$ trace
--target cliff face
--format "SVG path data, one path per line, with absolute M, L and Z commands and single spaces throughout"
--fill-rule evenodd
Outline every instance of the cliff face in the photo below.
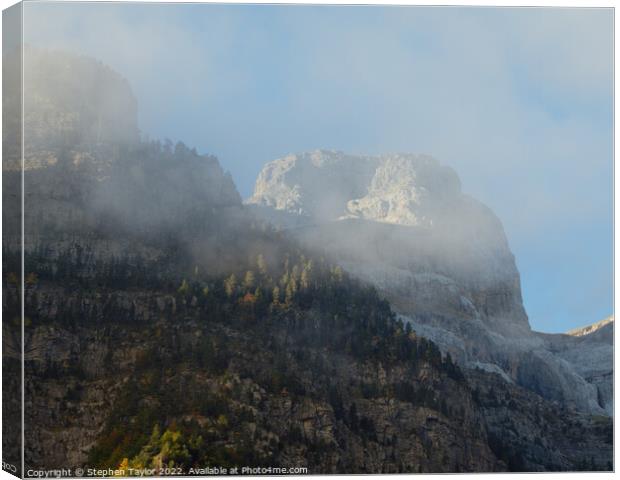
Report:
M 505 380 L 499 375 L 486 372 L 479 369 L 468 369 L 467 375 L 475 399 L 482 411 L 489 437 L 489 443 L 496 456 L 507 464 L 510 471 L 537 471 L 592 470 L 595 465 L 606 465 L 607 470 L 612 468 L 613 434 L 613 424 L 608 417 L 567 410 L 558 407 L 557 402 L 546 401 L 540 396 Z
M 570 331 L 567 335 L 559 335 L 548 343 L 550 347 L 558 356 L 567 362 L 588 382 L 597 387 L 598 401 L 608 415 L 613 415 L 614 411 L 613 403 L 614 347 L 614 316 L 608 318 L 591 325 Z
M 195 307 L 174 295 L 152 292 L 83 292 L 68 296 L 40 283 L 29 294 L 40 306 L 36 315 L 39 325 L 28 338 L 27 425 L 28 429 L 27 464 L 34 468 L 88 465 L 116 466 L 126 457 L 133 458 L 145 443 L 141 436 L 159 424 L 163 430 L 173 425 L 186 436 L 189 449 L 193 433 L 208 442 L 208 450 L 193 464 L 303 466 L 311 473 L 365 472 L 370 473 L 390 472 L 487 471 L 506 468 L 489 449 L 484 426 L 464 380 L 453 380 L 435 364 L 424 361 L 413 364 L 379 364 L 326 348 L 307 347 L 307 336 L 302 336 L 303 324 L 321 322 L 316 311 L 299 312 L 294 330 L 286 328 L 286 318 L 262 318 L 260 325 L 245 324 L 241 329 L 232 314 L 223 323 L 201 305 Z M 113 317 L 97 312 L 95 305 L 102 303 L 120 313 Z M 70 314 L 84 323 L 71 327 L 66 324 Z M 410 398 L 397 390 L 410 385 Z M 124 446 L 119 453 L 114 451 L 119 444 Z
M 522 306 L 519 277 L 500 222 L 489 209 L 462 193 L 457 175 L 430 157 L 413 155 L 351 156 L 336 152 L 319 151 L 286 158 L 267 163 L 257 180 L 254 194 L 246 203 L 284 227 L 294 226 L 297 234 L 311 246 L 323 247 L 351 271 L 375 284 L 400 303 L 409 304 L 408 310 L 438 314 L 470 309 L 470 315 L 500 331 L 529 331 L 529 325 Z M 304 220 L 289 221 L 291 214 L 299 215 Z
M 522 302 L 519 276 L 500 221 L 488 208 L 463 193 L 456 173 L 428 156 L 412 155 L 356 156 L 330 151 L 317 151 L 276 160 L 267 164 L 257 179 L 254 195 L 246 203 L 258 214 L 292 233 L 309 248 L 323 252 L 356 276 L 377 286 L 417 332 L 430 338 L 466 366 L 484 368 L 548 398 L 588 412 L 610 413 L 610 381 L 611 363 L 605 361 L 606 380 L 596 380 L 556 353 L 557 345 L 572 342 L 565 336 L 551 339 L 531 331 Z M 584 358 L 595 354 L 584 344 L 582 348 Z

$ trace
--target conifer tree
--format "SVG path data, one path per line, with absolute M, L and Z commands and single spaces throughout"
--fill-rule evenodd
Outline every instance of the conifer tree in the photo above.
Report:
M 273 289 L 272 294 L 272 304 L 277 306 L 280 302 L 280 288 L 277 286 L 276 285 Z
M 248 291 L 254 288 L 255 284 L 255 277 L 253 271 L 249 270 L 248 270 L 245 275 L 243 282 L 243 285 L 244 289 L 248 290 Z
M 267 273 L 267 265 L 263 255 L 259 254 L 257 258 L 257 266 L 259 274 L 265 276 Z
M 179 294 L 184 296 L 188 294 L 190 289 L 189 284 L 186 279 L 183 279 L 183 280 L 179 288 L 178 287 L 178 292 Z
M 232 297 L 235 292 L 236 288 L 236 284 L 237 282 L 236 277 L 233 273 L 224 281 L 224 285 L 226 293 L 228 297 Z

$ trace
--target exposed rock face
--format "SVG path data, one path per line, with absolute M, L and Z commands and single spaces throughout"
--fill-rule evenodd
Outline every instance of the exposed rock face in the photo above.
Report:
M 504 381 L 500 376 L 474 369 L 468 371 L 468 376 L 474 395 L 483 412 L 489 433 L 490 444 L 495 454 L 506 463 L 511 471 L 593 470 L 593 465 L 607 465 L 608 470 L 612 467 L 613 433 L 613 425 L 609 417 L 589 414 L 563 409 L 555 402 L 546 401 L 541 397 L 512 383 Z
M 440 166 L 434 158 L 422 155 L 394 155 L 382 157 L 352 156 L 339 152 L 318 151 L 297 156 L 292 155 L 267 164 L 259 175 L 253 196 L 248 202 L 309 216 L 316 220 L 327 221 L 343 218 L 356 218 L 408 226 L 432 227 L 443 221 L 448 214 L 450 206 L 462 197 L 459 179 L 453 170 Z
M 344 354 L 305 347 L 303 338 L 282 350 L 283 342 L 291 342 L 292 334 L 271 323 L 249 329 L 237 329 L 232 318 L 223 325 L 206 316 L 204 312 L 171 296 L 154 292 L 105 292 L 97 300 L 80 292 L 63 299 L 55 289 L 41 284 L 30 292 L 29 302 L 37 296 L 41 316 L 53 315 L 28 335 L 28 368 L 26 425 L 29 430 L 26 457 L 30 468 L 51 468 L 88 466 L 90 450 L 107 434 L 107 423 L 118 421 L 114 415 L 127 417 L 130 423 L 150 414 L 167 423 L 197 427 L 213 448 L 241 451 L 248 440 L 256 462 L 277 466 L 306 466 L 310 473 L 350 473 L 472 471 L 504 471 L 505 463 L 498 461 L 488 445 L 485 427 L 465 383 L 449 379 L 432 365 L 423 362 L 417 370 L 401 367 L 377 370 L 375 364 L 358 361 Z M 402 382 L 431 389 L 438 399 L 443 397 L 443 413 L 434 408 L 401 400 L 390 392 Z M 217 372 L 212 364 L 200 364 L 198 354 L 206 341 L 230 352 L 222 371 Z M 284 374 L 294 378 L 299 392 L 270 387 L 270 380 Z M 102 302 L 116 304 L 125 315 L 111 319 L 94 306 Z M 88 319 L 89 325 L 73 328 L 61 325 L 70 313 Z M 377 393 L 360 393 L 360 385 L 373 386 Z M 284 354 L 287 367 L 279 366 Z M 148 382 L 156 374 L 156 383 Z
M 614 317 L 608 317 L 600 322 L 568 332 L 569 339 L 566 335 L 559 335 L 549 343 L 549 349 L 572 366 L 575 371 L 589 383 L 597 386 L 598 402 L 605 410 L 607 414 L 613 415 L 613 376 L 614 372 L 613 353 L 613 343 Z
M 597 335 L 599 338 L 613 341 L 613 331 L 610 332 L 610 328 L 605 328 L 614 321 L 614 317 L 610 316 L 598 322 L 586 326 L 573 329 L 565 333 L 571 336 L 577 337 L 581 337 L 592 334 L 598 331 L 601 331 Z
M 612 385 L 598 375 L 587 374 L 555 352 L 565 336 L 550 343 L 549 337 L 532 332 L 522 302 L 519 275 L 500 221 L 487 207 L 461 192 L 457 174 L 430 157 L 421 155 L 355 156 L 329 150 L 290 156 L 268 163 L 258 177 L 254 194 L 246 203 L 269 221 L 292 232 L 309 247 L 323 251 L 353 274 L 376 285 L 419 333 L 430 338 L 464 365 L 486 369 L 551 399 L 590 412 L 609 412 L 607 394 Z M 585 356 L 595 355 L 584 343 L 579 347 Z
M 527 331 L 529 327 L 521 301 L 519 277 L 500 222 L 489 209 L 461 192 L 459 179 L 453 171 L 430 157 L 413 155 L 393 155 L 381 157 L 350 156 L 337 152 L 317 151 L 270 162 L 259 175 L 254 194 L 246 203 L 257 206 L 269 219 L 286 227 L 301 227 L 299 235 L 313 245 L 321 245 L 333 252 L 343 264 L 363 278 L 369 279 L 386 291 L 401 292 L 401 301 L 425 306 L 424 310 L 438 313 L 451 310 L 476 312 L 474 316 L 501 329 Z M 300 215 L 304 220 L 289 220 L 292 214 Z M 283 214 L 279 217 L 264 207 L 269 207 Z

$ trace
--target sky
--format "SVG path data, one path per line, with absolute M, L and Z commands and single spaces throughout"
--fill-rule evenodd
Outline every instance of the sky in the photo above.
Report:
M 595 322 L 613 313 L 613 220 L 613 10 L 580 8 L 528 8 L 251 5 L 80 3 L 28 2 L 24 8 L 25 43 L 94 56 L 129 80 L 138 101 L 140 130 L 152 138 L 179 140 L 201 152 L 215 154 L 230 173 L 244 199 L 251 195 L 255 180 L 264 163 L 286 155 L 321 148 L 368 154 L 408 152 L 429 154 L 458 171 L 465 192 L 487 204 L 501 218 L 521 276 L 524 302 L 533 329 L 554 333 Z

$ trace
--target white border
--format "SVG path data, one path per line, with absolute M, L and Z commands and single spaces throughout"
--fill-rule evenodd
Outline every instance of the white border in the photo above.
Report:
M 447 2 L 442 2 L 427 0 L 400 0 L 396 1 L 378 0 L 371 1 L 365 0 L 314 0 L 310 2 L 304 2 L 297 0 L 228 0 L 224 2 L 218 2 L 211 0 L 200 2 L 177 0 L 159 1 L 155 0 L 149 3 L 219 3 L 242 4 L 254 3 L 259 4 L 316 4 L 369 5 L 373 4 L 382 5 L 461 6 L 498 7 L 567 7 L 614 8 L 614 33 L 615 29 L 616 13 L 615 9 L 617 1 L 612 0 L 582 1 L 568 0 L 561 1 L 555 0 L 548 0 L 538 3 L 533 0 L 527 3 L 498 0 L 478 0 L 474 2 L 462 0 L 454 0 Z M 615 143 L 617 133 L 616 126 L 617 98 L 614 94 L 614 273 L 614 312 L 618 298 L 618 264 L 615 254 L 619 245 L 619 240 L 615 234 L 615 230 L 619 201 L 615 194 L 615 185 L 618 184 L 620 174 L 615 168 Z M 508 475 L 513 479 L 529 478 L 533 473 L 525 474 L 458 474 L 470 478 L 501 479 Z M 547 473 L 538 475 L 561 475 L 563 479 L 583 479 L 586 474 L 582 473 L 569 473 Z M 618 88 L 618 80 L 615 74 L 615 67 L 618 49 L 618 39 L 614 34 L 614 93 Z M 335 479 L 354 477 L 354 475 L 324 476 L 313 476 L 295 477 L 298 478 Z M 454 478 L 454 474 L 421 474 L 414 477 L 450 478 Z M 17 3 L 13 0 L 0 0 L 0 5 L 3 10 Z M 598 478 L 616 478 L 614 473 L 592 473 Z M 0 471 L 0 480 L 7 480 L 17 478 L 4 471 Z M 615 445 L 616 434 L 614 435 L 614 467 L 618 465 L 619 455 Z M 120 0 L 114 3 L 146 3 L 150 0 Z M 614 380 L 614 399 L 618 398 L 618 384 Z M 614 371 L 618 371 L 618 358 L 614 357 Z M 614 434 L 617 433 L 618 422 L 614 422 Z M 386 475 L 373 475 L 372 478 L 385 477 L 391 477 Z M 66 2 L 81 2 L 84 0 L 62 0 Z M 22 362 L 23 358 L 23 323 L 22 325 Z M 22 37 L 24 19 L 22 9 Z M 22 246 L 22 272 L 23 268 L 23 244 Z M 23 209 L 22 211 L 22 233 L 23 231 Z M 22 381 L 22 403 L 24 396 Z M 24 140 L 22 134 L 22 154 Z M 394 478 L 403 478 L 402 474 Z M 24 418 L 22 409 L 22 425 Z M 0 52 L 2 46 L 0 37 Z M 23 93 L 22 95 L 22 110 L 23 108 Z M 22 191 L 24 186 L 22 177 Z M 0 128 L 2 121 L 0 115 Z M 2 203 L 0 197 L 0 209 Z M 22 244 L 24 239 L 22 234 Z

